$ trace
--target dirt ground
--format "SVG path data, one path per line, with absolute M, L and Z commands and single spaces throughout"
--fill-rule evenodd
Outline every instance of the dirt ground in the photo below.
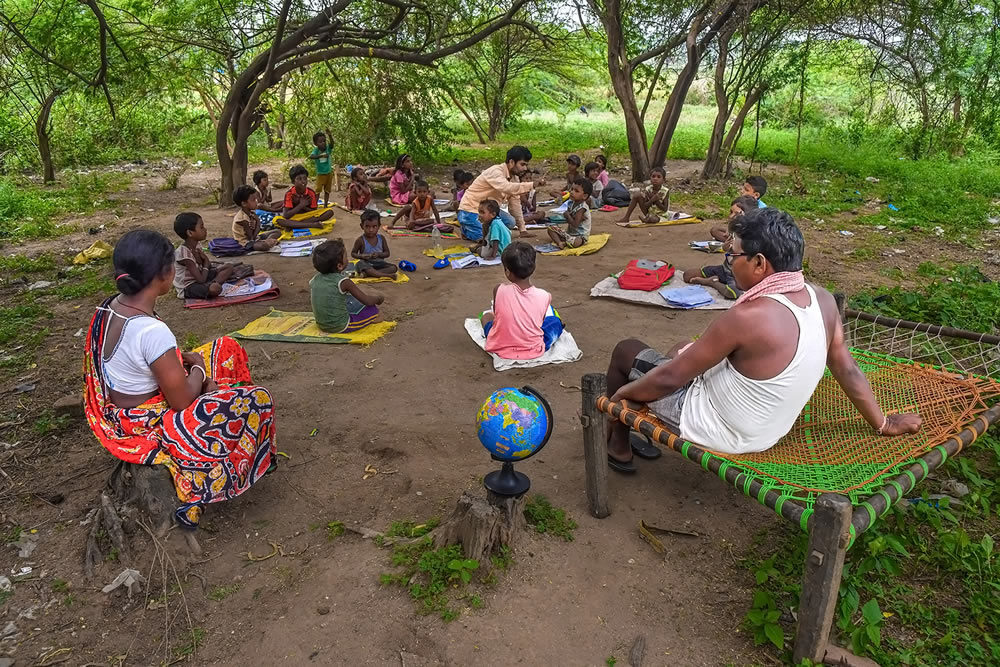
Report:
M 255 381 L 271 389 L 276 401 L 280 468 L 239 499 L 208 507 L 200 537 L 205 554 L 192 557 L 175 531 L 168 538 L 167 608 L 163 609 L 164 572 L 153 543 L 137 533 L 129 562 L 105 562 L 91 581 L 81 571 L 88 519 L 113 461 L 81 421 L 40 439 L 25 424 L 0 424 L 4 449 L 3 532 L 15 526 L 36 530 L 37 549 L 25 559 L 11 545 L 0 549 L 2 575 L 33 567 L 0 609 L 0 655 L 10 655 L 17 665 L 150 665 L 182 660 L 190 650 L 190 626 L 204 637 L 190 663 L 230 665 L 604 665 L 612 654 L 624 665 L 634 638 L 646 637 L 646 665 L 741 665 L 773 662 L 740 627 L 754 581 L 739 561 L 760 529 L 777 521 L 769 512 L 673 454 L 645 463 L 631 479 L 610 472 L 613 515 L 598 521 L 587 512 L 577 384 L 584 373 L 604 370 L 616 341 L 636 336 L 661 349 L 700 333 L 715 315 L 637 306 L 589 296 L 590 287 L 637 256 L 665 259 L 679 266 L 697 266 L 713 259 L 688 249 L 687 242 L 707 238 L 707 223 L 631 231 L 610 224 L 620 213 L 597 213 L 593 232 L 612 232 L 609 245 L 588 257 L 540 257 L 534 283 L 548 290 L 585 355 L 578 363 L 499 373 L 463 330 L 462 320 L 484 309 L 503 272 L 499 267 L 433 271 L 424 239 L 390 239 L 393 257 L 418 264 L 409 284 L 364 286 L 385 294 L 384 314 L 400 322 L 393 332 L 370 347 L 247 342 Z M 533 489 L 567 510 L 579 525 L 573 543 L 531 534 L 515 549 L 513 566 L 487 595 L 483 609 L 465 610 L 456 622 L 418 614 L 404 589 L 379 587 L 379 574 L 389 570 L 389 551 L 351 534 L 328 542 L 324 526 L 334 520 L 383 530 L 392 520 L 447 516 L 463 490 L 479 488 L 478 478 L 495 467 L 475 437 L 474 417 L 481 402 L 497 388 L 531 383 L 553 404 L 556 426 L 545 452 L 518 467 L 532 478 Z M 232 213 L 209 203 L 214 174 L 204 169 L 186 174 L 176 191 L 157 191 L 163 173 L 138 176 L 121 198 L 120 220 L 104 212 L 76 222 L 82 229 L 107 225 L 98 236 L 112 242 L 130 228 L 151 227 L 173 237 L 172 218 L 180 209 L 202 213 L 211 236 L 228 236 Z M 249 260 L 272 275 L 282 292 L 277 301 L 198 311 L 185 310 L 170 296 L 160 299 L 159 312 L 181 342 L 194 335 L 202 343 L 238 328 L 271 309 L 309 311 L 310 259 L 257 255 Z M 28 376 L 40 386 L 33 393 L 4 396 L 5 410 L 30 420 L 59 397 L 79 390 L 83 338 L 73 336 L 92 316 L 95 300 L 51 303 L 57 314 L 36 370 L 4 380 L 4 393 Z M 809 228 L 810 266 L 820 277 L 835 274 L 843 260 L 836 237 Z M 659 556 L 638 536 L 639 519 L 700 534 L 666 539 L 667 555 Z M 100 592 L 127 564 L 151 579 L 148 591 L 134 596 Z M 88 246 L 94 237 L 82 232 L 2 252 L 66 252 Z M 360 232 L 357 217 L 340 210 L 333 235 L 352 241 Z M 678 183 L 698 166 L 678 162 L 669 171 Z M 287 554 L 252 563 L 245 555 L 270 553 L 274 542 Z M 207 597 L 222 586 L 229 592 L 222 600 Z M 383 472 L 363 480 L 367 464 Z M 47 501 L 57 491 L 65 498 L 54 505 Z

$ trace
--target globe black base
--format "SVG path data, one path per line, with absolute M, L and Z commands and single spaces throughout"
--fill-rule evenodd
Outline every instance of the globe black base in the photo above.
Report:
M 505 462 L 499 471 L 491 472 L 484 477 L 484 487 L 497 495 L 506 496 L 521 496 L 530 489 L 530 480 L 527 475 L 515 471 L 511 462 Z

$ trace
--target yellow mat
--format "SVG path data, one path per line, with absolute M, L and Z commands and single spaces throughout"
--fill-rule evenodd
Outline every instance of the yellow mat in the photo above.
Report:
M 322 228 L 296 228 L 295 230 L 283 228 L 279 241 L 294 240 L 298 240 L 314 236 L 318 236 L 331 232 L 336 222 L 336 218 L 330 218 L 322 223 Z M 275 218 L 293 222 L 298 221 L 311 219 L 327 210 L 333 210 L 333 206 L 322 206 L 313 211 L 296 215 L 289 218 L 285 218 L 278 216 Z
M 566 248 L 558 251 L 543 253 L 547 256 L 578 256 L 591 254 L 596 252 L 605 246 L 608 242 L 610 238 L 610 234 L 596 234 L 589 237 L 588 242 L 581 246 L 574 248 Z
M 456 245 L 435 252 L 435 249 L 427 249 L 423 250 L 423 254 L 430 257 L 434 257 L 438 259 L 442 259 L 448 255 L 461 254 L 471 254 L 468 246 Z
M 394 321 L 374 323 L 357 332 L 336 334 L 323 332 L 317 327 L 312 312 L 285 312 L 272 309 L 268 314 L 252 321 L 243 328 L 231 334 L 234 338 L 242 339 L 296 343 L 360 344 L 370 345 L 393 329 L 398 324 Z
M 675 219 L 660 219 L 660 221 L 653 223 L 645 223 L 640 220 L 631 220 L 627 222 L 616 222 L 615 224 L 621 227 L 628 228 L 642 228 L 647 227 L 670 226 L 697 223 L 703 221 L 696 217 L 691 216 Z
M 388 282 L 395 284 L 401 284 L 409 282 L 409 279 L 405 271 L 397 270 L 397 272 L 393 278 L 385 277 L 379 277 L 375 278 L 371 277 L 360 277 L 358 276 L 352 277 L 352 281 L 357 284 Z M 352 262 L 350 269 L 354 271 L 354 262 Z

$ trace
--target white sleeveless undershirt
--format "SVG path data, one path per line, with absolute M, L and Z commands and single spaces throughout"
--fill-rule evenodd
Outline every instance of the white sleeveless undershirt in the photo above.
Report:
M 771 379 L 757 380 L 745 377 L 726 359 L 694 380 L 684 399 L 680 424 L 681 437 L 711 450 L 733 454 L 759 452 L 772 447 L 790 430 L 821 379 L 825 369 L 828 350 L 826 329 L 822 312 L 813 289 L 806 285 L 811 304 L 802 309 L 780 294 L 766 296 L 787 307 L 798 323 L 798 340 L 795 355 L 783 371 Z
M 143 315 L 128 317 L 123 316 L 109 308 L 105 308 L 113 315 L 108 320 L 108 327 L 115 316 L 124 320 L 122 331 L 118 341 L 108 357 L 104 358 L 104 376 L 109 388 L 124 394 L 139 396 L 154 392 L 159 386 L 149 366 L 167 352 L 177 347 L 176 339 L 166 324 L 157 318 Z

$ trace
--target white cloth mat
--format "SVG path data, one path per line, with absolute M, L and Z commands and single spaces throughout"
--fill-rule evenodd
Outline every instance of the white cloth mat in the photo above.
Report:
M 608 297 L 624 301 L 681 310 L 685 310 L 669 305 L 656 290 L 648 292 L 640 290 L 624 290 L 619 287 L 616 276 L 603 279 L 591 289 L 590 296 L 595 297 Z M 713 296 L 713 303 L 686 310 L 723 310 L 728 309 L 733 305 L 734 301 L 726 299 L 713 288 L 707 287 L 707 291 Z M 683 272 L 678 270 L 664 288 L 686 287 L 683 279 Z
M 550 364 L 570 363 L 580 360 L 583 354 L 568 330 L 564 330 L 560 336 L 550 348 L 539 358 L 528 360 L 513 360 L 503 359 L 494 354 L 490 353 L 496 371 L 503 371 L 518 368 L 527 368 Z M 464 323 L 466 331 L 477 345 L 485 351 L 486 338 L 484 334 L 481 321 L 477 318 L 467 318 Z

